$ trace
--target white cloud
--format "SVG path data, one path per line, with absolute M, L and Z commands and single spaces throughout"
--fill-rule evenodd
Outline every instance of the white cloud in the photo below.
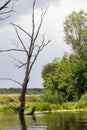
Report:
M 37 4 L 36 16 L 37 20 L 36 19 L 36 24 L 37 26 L 39 21 L 39 17 L 38 13 L 39 11 L 38 7 L 45 7 L 45 4 L 50 4 L 50 6 L 45 17 L 42 29 L 41 34 L 45 33 L 46 39 L 47 40 L 52 39 L 52 42 L 43 50 L 41 54 L 38 58 L 36 63 L 35 64 L 31 74 L 31 79 L 29 88 L 30 87 L 40 87 L 42 86 L 41 71 L 43 65 L 46 64 L 51 61 L 56 57 L 61 57 L 64 53 L 66 51 L 70 52 L 70 47 L 64 43 L 63 36 L 64 36 L 63 29 L 63 23 L 65 19 L 65 17 L 71 13 L 73 11 L 78 11 L 81 9 L 87 11 L 87 6 L 86 8 L 87 2 L 86 0 L 84 0 L 84 3 L 83 0 L 62 0 L 63 1 L 57 0 L 53 1 L 51 0 L 45 1 L 41 1 L 39 4 L 39 0 L 38 1 L 39 5 Z M 11 18 L 9 21 L 15 22 L 15 23 L 20 25 L 24 28 L 31 33 L 31 15 L 29 10 L 28 12 L 28 7 L 30 10 L 32 3 L 31 1 L 30 3 L 30 5 L 28 0 L 26 2 L 23 0 L 21 1 L 19 1 L 17 6 L 17 2 L 15 8 L 16 10 L 16 7 L 18 12 L 14 13 Z M 11 62 L 11 60 L 8 56 L 8 55 L 6 56 L 6 54 L 0 54 L 0 60 L 2 61 L 0 67 L 0 77 L 3 76 L 10 76 L 19 80 L 22 80 L 23 76 L 23 71 L 16 70 L 9 62 Z M 17 39 L 15 32 L 10 24 L 9 25 L 5 23 L 7 21 L 4 21 L 4 25 L 2 22 L 3 26 L 0 29 L 0 38 L 1 36 L 0 48 L 5 47 L 3 48 L 11 47 L 11 43 L 10 45 L 11 39 Z M 0 82 L 0 87 L 14 87 L 17 86 L 8 82 Z M 39 41 L 41 40 L 41 36 L 38 40 Z M 21 55 L 18 55 L 19 58 L 21 58 Z M 22 6 L 20 4 L 21 2 Z M 27 43 L 27 40 L 26 41 Z M 22 57 L 23 59 L 23 56 Z M 6 61 L 5 59 L 6 58 Z

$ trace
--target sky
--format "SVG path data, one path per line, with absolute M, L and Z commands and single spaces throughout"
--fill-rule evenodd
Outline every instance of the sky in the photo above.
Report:
M 28 87 L 29 88 L 42 88 L 43 86 L 43 81 L 41 77 L 41 73 L 43 66 L 50 62 L 55 58 L 62 58 L 62 57 L 66 51 L 67 52 L 69 53 L 73 50 L 64 42 L 64 37 L 63 24 L 65 20 L 66 16 L 67 16 L 74 11 L 85 10 L 83 11 L 87 12 L 87 0 L 38 0 L 36 1 L 35 12 L 35 22 L 37 27 L 40 19 L 40 13 L 41 9 L 47 9 L 45 8 L 49 6 L 49 7 L 45 16 L 41 30 L 40 35 L 40 37 L 38 37 L 38 43 L 39 41 L 40 43 L 42 34 L 45 34 L 45 40 L 50 40 L 51 38 L 51 43 L 46 46 L 40 54 L 32 69 L 30 77 L 30 81 Z M 4 49 L 13 48 L 14 46 L 13 42 L 14 43 L 16 43 L 18 40 L 14 29 L 10 23 L 14 23 L 21 26 L 23 28 L 31 33 L 31 24 L 32 4 L 33 0 L 14 0 L 13 3 L 14 8 L 15 12 L 11 13 L 9 18 L 3 21 L 0 21 L 0 49 Z M 24 73 L 24 69 L 17 69 L 17 67 L 15 67 L 14 61 L 12 57 L 14 57 L 23 60 L 25 59 L 25 56 L 21 54 L 13 53 L 0 53 L 0 78 L 11 78 L 21 82 L 23 81 Z M 19 86 L 13 82 L 9 81 L 4 81 L 0 80 L 0 88 L 21 87 Z M 26 45 L 27 45 L 28 41 L 25 35 L 21 35 L 24 40 Z M 0 0 L 0 5 L 2 5 L 5 0 Z

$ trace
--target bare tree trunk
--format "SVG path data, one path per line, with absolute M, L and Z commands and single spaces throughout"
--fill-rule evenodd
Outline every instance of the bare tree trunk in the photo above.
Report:
M 21 116 L 24 116 L 25 103 L 25 97 L 26 91 L 26 87 L 24 87 L 23 86 L 22 91 L 19 101 L 20 100 L 19 115 Z
M 27 73 L 27 69 L 26 71 L 24 81 L 22 85 L 22 90 L 20 98 L 19 97 L 20 102 L 19 113 L 20 116 L 24 116 L 25 102 L 25 98 L 27 87 L 29 80 L 28 75 L 29 77 L 28 71 Z
M 36 61 L 39 54 L 43 49 L 43 48 L 49 44 L 51 40 L 45 41 L 45 39 L 44 34 L 41 41 L 39 42 L 41 43 L 38 43 L 36 42 L 38 37 L 39 37 L 40 30 L 43 22 L 44 17 L 48 8 L 45 8 L 47 9 L 43 12 L 41 12 L 40 18 L 40 22 L 37 28 L 34 27 L 36 27 L 35 24 L 35 19 L 34 15 L 35 15 L 34 9 L 35 11 L 35 6 L 36 0 L 33 0 L 32 15 L 32 27 L 31 34 L 25 30 L 21 27 L 17 25 L 12 23 L 13 27 L 14 26 L 18 40 L 19 40 L 21 47 L 18 48 L 16 45 L 17 49 L 11 49 L 13 48 L 5 50 L 0 50 L 0 52 L 7 52 L 12 51 L 21 52 L 25 53 L 26 57 L 27 57 L 25 63 L 20 60 L 16 59 L 13 59 L 17 61 L 15 62 L 18 62 L 18 68 L 22 68 L 23 67 L 25 68 L 25 72 L 24 79 L 22 84 L 15 80 L 10 78 L 1 78 L 4 80 L 10 80 L 15 82 L 16 83 L 17 83 L 22 86 L 22 90 L 21 95 L 19 99 L 20 102 L 19 113 L 20 116 L 24 116 L 25 102 L 25 96 L 27 88 L 29 81 L 29 79 L 30 73 L 35 62 Z M 28 47 L 26 46 L 25 45 L 20 34 L 18 30 L 22 31 L 24 33 L 28 36 L 29 40 L 29 45 Z M 9 2 L 12 0 L 7 1 Z M 32 112 L 34 112 L 33 110 Z

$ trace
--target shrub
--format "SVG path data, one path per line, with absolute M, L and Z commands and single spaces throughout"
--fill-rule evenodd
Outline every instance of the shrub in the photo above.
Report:
M 76 105 L 76 108 L 81 109 L 87 109 L 87 93 L 86 93 L 82 95 L 80 99 Z
M 53 94 L 49 91 L 45 92 L 41 97 L 41 98 L 43 102 L 56 103 L 60 103 L 64 102 L 64 98 L 60 95 L 62 94 L 60 94 L 57 92 L 56 92 Z

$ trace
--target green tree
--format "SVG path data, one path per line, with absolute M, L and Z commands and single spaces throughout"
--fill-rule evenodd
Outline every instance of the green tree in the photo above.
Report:
M 64 55 L 60 61 L 58 60 L 55 61 L 55 60 L 48 64 L 43 67 L 42 74 L 43 79 L 44 93 L 46 98 L 44 99 L 46 99 L 51 102 L 52 101 L 53 103 L 54 96 L 51 96 L 56 94 L 56 96 L 57 94 L 56 99 L 57 97 L 56 102 L 65 101 L 77 101 L 81 96 L 83 94 L 87 91 L 87 64 L 81 60 L 80 60 L 76 54 L 72 54 L 68 57 L 67 55 Z M 61 99 L 63 100 L 60 100 Z
M 59 95 L 57 96 L 55 97 L 59 97 L 59 99 L 57 98 L 60 102 L 60 100 L 63 101 L 68 100 L 70 96 L 70 94 L 72 90 L 70 88 L 70 92 L 68 88 L 70 86 L 71 82 L 70 83 L 71 73 L 71 69 L 69 61 L 67 56 L 65 54 L 62 59 L 60 61 L 56 59 L 57 60 L 54 60 L 50 63 L 44 66 L 42 72 L 42 76 L 44 83 L 43 81 L 44 91 L 47 96 L 47 91 L 49 95 L 51 94 L 55 95 L 55 93 Z M 43 75 L 44 73 L 44 77 Z
M 47 63 L 49 64 L 43 66 L 42 72 L 43 84 L 45 91 L 49 90 L 53 93 L 52 94 L 56 93 L 54 92 L 57 91 L 58 85 L 58 69 L 59 63 L 58 59 L 54 59 L 51 63 Z
M 59 73 L 59 77 L 58 82 L 59 80 L 59 85 L 58 90 L 62 93 L 60 94 L 64 97 L 62 98 L 65 98 L 65 100 L 71 101 L 75 99 L 75 96 L 76 94 L 74 90 L 74 82 L 72 78 L 72 71 L 75 67 L 74 68 L 73 62 L 70 62 L 68 55 L 64 55 L 61 60 L 60 62 Z
M 72 78 L 74 82 L 74 89 L 77 94 L 77 99 L 79 99 L 83 93 L 84 94 L 86 91 L 87 93 L 87 63 L 86 63 L 81 60 L 75 60 L 77 61 L 73 64 L 76 64 L 73 70 L 72 74 Z
M 57 60 L 57 59 L 48 64 L 43 67 L 42 74 L 44 90 L 45 95 L 46 93 L 46 98 L 47 96 L 47 94 L 52 96 L 48 96 L 48 98 L 53 98 L 52 95 L 52 94 L 54 95 L 55 93 L 59 95 L 55 97 L 59 100 L 58 98 L 62 97 L 64 99 L 61 101 L 74 101 L 78 100 L 81 96 L 83 94 L 86 92 L 87 92 L 87 14 L 83 11 L 82 10 L 77 13 L 76 12 L 72 12 L 66 19 L 64 23 L 65 39 L 66 43 L 72 46 L 73 52 L 72 54 L 68 55 L 65 54 L 62 58 L 61 60 Z
M 71 67 L 72 65 L 72 76 L 71 81 L 73 85 L 73 89 L 75 92 L 74 96 L 76 96 L 75 98 L 79 99 L 83 93 L 85 93 L 87 90 L 87 62 L 86 63 L 87 59 L 87 13 L 83 12 L 85 11 L 80 10 L 77 14 L 77 12 L 72 12 L 68 17 L 67 16 L 65 21 L 64 24 L 65 38 L 65 42 L 70 45 L 71 45 L 74 52 L 74 53 L 70 55 L 69 59 L 72 64 Z
M 65 40 L 66 43 L 71 45 L 75 53 L 77 53 L 79 57 L 85 60 L 87 60 L 87 13 L 83 12 L 85 11 L 80 10 L 77 14 L 77 12 L 72 12 L 68 17 L 67 16 L 65 21 L 64 24 Z

